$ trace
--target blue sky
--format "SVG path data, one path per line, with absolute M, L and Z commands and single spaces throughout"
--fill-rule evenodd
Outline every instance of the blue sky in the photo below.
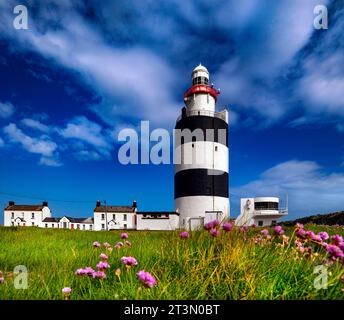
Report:
M 73 1 L 67 0 L 21 1 L 29 10 L 29 30 L 15 30 L 13 25 L 15 1 L 5 0 L 0 3 L 0 201 L 3 208 L 10 199 L 20 203 L 34 203 L 48 200 L 54 215 L 91 216 L 97 199 L 106 200 L 108 204 L 129 204 L 136 198 L 140 210 L 173 210 L 173 165 L 140 165 L 122 166 L 117 159 L 118 144 L 117 135 L 122 128 L 137 128 L 141 120 L 149 120 L 151 128 L 172 129 L 183 104 L 183 92 L 189 87 L 191 70 L 201 62 L 210 70 L 212 83 L 222 89 L 217 108 L 228 107 L 230 111 L 230 188 L 232 216 L 237 216 L 240 196 L 289 196 L 290 218 L 344 209 L 344 8 L 341 1 L 322 1 L 329 9 L 329 29 L 317 31 L 313 26 L 315 0 L 298 0 L 272 1 L 264 0 L 218 1 Z

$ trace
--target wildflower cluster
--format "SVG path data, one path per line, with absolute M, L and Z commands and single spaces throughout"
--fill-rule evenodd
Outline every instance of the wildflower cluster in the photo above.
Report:
M 205 224 L 204 225 L 204 229 L 208 231 L 211 236 L 216 237 L 220 235 L 220 231 L 218 230 L 220 226 L 220 222 L 218 220 L 214 220 Z
M 5 282 L 4 281 L 3 273 L 4 272 L 0 271 L 0 284 Z
M 99 257 L 100 261 L 96 264 L 96 271 L 91 267 L 80 268 L 75 271 L 75 275 L 83 277 L 86 276 L 90 278 L 103 280 L 107 278 L 107 271 L 111 269 L 109 262 L 109 256 L 104 253 L 100 253 Z M 149 273 L 143 270 L 141 270 L 137 273 L 137 277 L 144 287 L 148 288 L 152 288 L 157 283 L 153 276 Z M 92 243 L 94 248 L 98 248 L 103 247 L 111 253 L 112 249 L 119 249 L 124 247 L 124 243 L 120 241 L 112 248 L 110 244 L 106 242 L 102 245 L 96 241 Z M 120 259 L 127 269 L 129 270 L 139 264 L 134 257 L 128 256 L 130 257 L 125 256 Z M 125 240 L 125 245 L 130 248 L 132 244 L 128 239 L 129 237 L 127 233 L 123 233 L 119 235 L 121 239 Z M 62 291 L 66 299 L 69 299 L 71 290 L 70 288 L 64 288 Z M 121 270 L 120 268 L 116 268 L 114 271 L 115 276 L 120 280 Z
M 318 256 L 318 253 L 313 250 L 312 244 L 321 249 L 324 249 L 330 261 L 334 262 L 336 261 L 340 263 L 344 264 L 344 245 L 343 238 L 339 235 L 334 235 L 330 237 L 327 232 L 323 231 L 316 234 L 311 230 L 305 230 L 303 224 L 296 224 L 296 231 L 295 233 L 298 239 L 295 242 L 296 246 L 296 250 L 300 253 L 310 257 Z

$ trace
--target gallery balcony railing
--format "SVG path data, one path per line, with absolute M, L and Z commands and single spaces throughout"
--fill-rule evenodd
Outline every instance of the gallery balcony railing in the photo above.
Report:
M 281 216 L 288 215 L 288 210 L 286 209 L 263 209 L 259 210 L 254 210 L 253 213 L 254 216 Z
M 227 114 L 228 114 L 227 110 L 225 108 L 224 110 L 217 112 L 206 110 L 187 110 L 185 113 L 184 117 L 193 116 L 200 116 L 200 115 L 219 118 L 227 122 L 228 122 Z M 177 118 L 177 122 L 181 120 L 183 115 L 181 115 Z

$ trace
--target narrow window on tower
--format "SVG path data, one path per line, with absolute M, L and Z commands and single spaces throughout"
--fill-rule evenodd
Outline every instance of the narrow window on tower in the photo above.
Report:
M 215 151 L 218 151 L 218 147 L 216 145 L 215 147 Z

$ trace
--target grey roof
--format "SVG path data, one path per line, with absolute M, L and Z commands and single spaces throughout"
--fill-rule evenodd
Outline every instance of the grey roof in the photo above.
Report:
M 172 212 L 164 211 L 139 211 L 141 212 L 137 212 L 137 214 L 148 215 L 156 216 L 159 215 L 179 215 L 177 216 L 181 215 L 177 212 L 171 211 Z
M 112 206 L 108 205 L 110 206 L 96 206 L 94 210 L 94 212 L 108 212 L 129 213 L 133 213 L 135 210 L 135 208 L 131 206 Z
M 7 211 L 43 211 L 41 210 L 45 207 L 42 205 L 9 205 L 4 209 Z
M 46 217 L 46 218 L 41 221 L 43 222 L 60 222 L 58 221 L 62 218 L 60 218 Z

